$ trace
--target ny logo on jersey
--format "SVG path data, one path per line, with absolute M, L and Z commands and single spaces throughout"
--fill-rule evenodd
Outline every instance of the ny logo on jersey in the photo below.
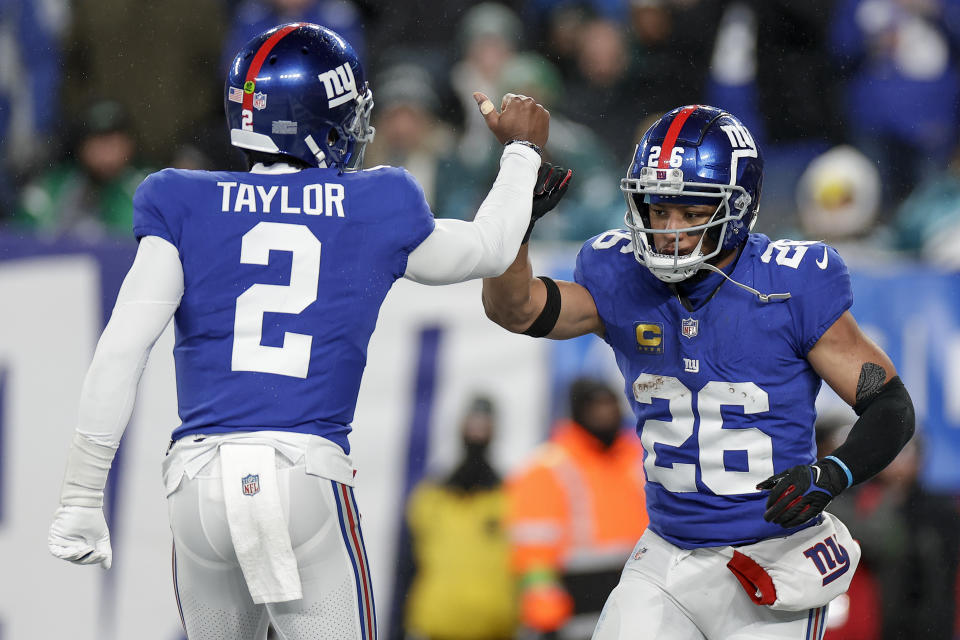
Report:
M 243 495 L 252 496 L 260 492 L 259 475 L 257 474 L 249 474 L 241 478 Z
M 692 373 L 698 373 L 700 369 L 699 359 L 683 358 L 684 366 L 684 371 Z
M 358 97 L 358 93 L 355 78 L 352 69 L 348 62 L 334 69 L 318 75 L 318 79 L 322 82 L 326 90 L 329 108 L 333 108 L 345 103 L 352 99 Z
M 818 571 L 823 576 L 822 587 L 827 585 L 847 572 L 850 567 L 850 560 L 848 552 L 839 542 L 834 534 L 804 551 L 803 555 L 811 560 Z

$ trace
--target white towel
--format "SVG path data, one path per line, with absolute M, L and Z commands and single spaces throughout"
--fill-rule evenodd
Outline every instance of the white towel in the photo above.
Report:
M 224 497 L 228 525 L 238 560 L 254 603 L 283 602 L 302 598 L 302 586 L 280 498 L 274 448 L 268 445 L 240 444 L 223 444 L 219 447 Z

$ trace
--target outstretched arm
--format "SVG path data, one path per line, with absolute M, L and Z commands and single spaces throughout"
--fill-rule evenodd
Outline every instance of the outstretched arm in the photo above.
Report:
M 489 319 L 511 332 L 556 339 L 567 339 L 591 333 L 603 336 L 604 327 L 596 308 L 595 302 L 587 289 L 577 283 L 563 281 L 555 282 L 549 279 L 534 278 L 528 254 L 528 245 L 524 244 L 520 248 L 515 260 L 505 272 L 497 277 L 484 279 L 482 293 L 483 306 Z
M 498 275 L 507 268 L 515 255 L 530 221 L 533 194 L 538 171 L 541 164 L 540 153 L 547 140 L 549 127 L 549 113 L 531 98 L 512 94 L 504 96 L 499 113 L 485 95 L 478 93 L 474 96 L 488 126 L 501 143 L 505 143 L 499 173 L 495 182 L 472 222 L 448 219 L 437 220 L 435 229 L 408 257 L 405 277 L 420 283 L 436 285 Z

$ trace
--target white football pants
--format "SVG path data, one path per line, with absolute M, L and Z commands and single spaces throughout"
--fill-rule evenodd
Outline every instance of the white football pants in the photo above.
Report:
M 302 583 L 303 599 L 277 603 L 254 604 L 234 550 L 226 518 L 218 454 L 193 480 L 184 476 L 179 487 L 168 498 L 168 509 L 174 541 L 173 573 L 175 590 L 183 624 L 189 640 L 264 640 L 269 623 L 281 640 L 303 640 L 319 638 L 334 640 L 376 640 L 376 620 L 369 569 L 352 488 L 328 479 L 306 473 L 302 463 L 290 467 L 278 454 L 278 481 L 280 497 Z
M 797 612 L 775 611 L 766 606 L 754 604 L 726 565 L 728 558 L 712 548 L 686 550 L 675 546 L 648 529 L 639 540 L 625 566 L 619 583 L 608 597 L 592 640 L 821 640 L 825 629 L 826 607 Z

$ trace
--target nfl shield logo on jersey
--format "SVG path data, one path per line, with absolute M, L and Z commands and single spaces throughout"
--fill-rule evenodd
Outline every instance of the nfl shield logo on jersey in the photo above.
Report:
M 685 319 L 682 319 L 682 335 L 687 338 L 692 338 L 698 336 L 698 320 L 693 318 L 689 318 Z
M 242 491 L 244 495 L 253 496 L 260 492 L 259 474 L 249 474 L 241 478 L 242 484 Z

